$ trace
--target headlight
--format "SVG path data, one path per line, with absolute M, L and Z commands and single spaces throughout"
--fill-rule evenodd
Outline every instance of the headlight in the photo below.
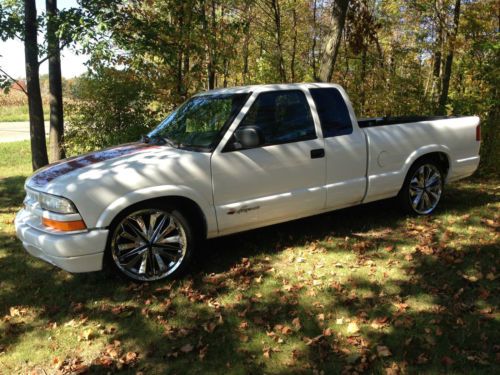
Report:
M 57 213 L 67 214 L 78 213 L 73 203 L 69 200 L 65 198 L 49 194 L 43 193 L 39 193 L 38 201 L 42 209 Z

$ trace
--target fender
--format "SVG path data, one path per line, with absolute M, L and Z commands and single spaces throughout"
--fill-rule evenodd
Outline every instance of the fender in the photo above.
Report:
M 207 226 L 207 237 L 211 237 L 216 234 L 218 230 L 217 223 L 213 206 L 202 198 L 196 191 L 189 187 L 182 185 L 163 185 L 140 189 L 129 193 L 122 197 L 120 197 L 103 210 L 98 219 L 96 225 L 97 228 L 104 228 L 109 226 L 114 218 L 122 211 L 132 205 L 146 200 L 171 196 L 179 196 L 190 199 L 198 205 L 205 217 Z
M 451 171 L 452 165 L 452 161 L 450 157 L 452 151 L 446 145 L 438 144 L 430 144 L 432 145 L 427 145 L 419 148 L 410 154 L 403 164 L 402 171 L 403 180 L 401 182 L 401 186 L 409 170 L 415 161 L 419 158 L 428 154 L 438 152 L 445 154 L 448 160 L 449 168 L 448 174 L 449 176 Z

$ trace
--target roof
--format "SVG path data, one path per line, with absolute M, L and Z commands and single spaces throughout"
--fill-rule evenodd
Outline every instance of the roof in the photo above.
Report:
M 272 84 L 254 85 L 240 86 L 230 87 L 204 91 L 197 94 L 198 95 L 229 94 L 247 93 L 269 91 L 283 90 L 300 89 L 309 88 L 332 87 L 339 88 L 340 86 L 336 84 L 326 83 L 291 83 L 289 84 Z

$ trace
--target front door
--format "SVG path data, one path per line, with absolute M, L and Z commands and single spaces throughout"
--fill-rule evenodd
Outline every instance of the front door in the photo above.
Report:
M 324 207 L 326 198 L 325 181 L 326 164 L 324 154 L 324 141 L 317 137 L 318 123 L 314 121 L 309 104 L 311 100 L 308 91 L 298 90 L 284 90 L 254 94 L 249 100 L 249 104 L 254 100 L 247 112 L 238 124 L 238 117 L 229 132 L 233 133 L 237 127 L 250 126 L 258 128 L 263 137 L 262 144 L 257 147 L 245 149 L 235 149 L 231 146 L 235 141 L 234 136 L 224 137 L 227 141 L 214 152 L 211 161 L 214 201 L 219 230 L 221 234 L 257 227 L 318 212 Z

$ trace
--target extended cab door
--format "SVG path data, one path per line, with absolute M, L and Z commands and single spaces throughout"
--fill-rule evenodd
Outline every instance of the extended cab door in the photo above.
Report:
M 330 86 L 325 88 L 320 86 L 309 89 L 320 120 L 325 144 L 327 167 L 326 180 L 327 200 L 326 207 L 330 209 L 345 207 L 361 203 L 365 193 L 367 181 L 366 177 L 367 163 L 367 147 L 365 133 L 358 127 L 354 113 L 346 95 L 342 89 Z
M 257 227 L 302 216 L 319 211 L 324 207 L 326 196 L 324 187 L 325 183 L 325 160 L 323 140 L 317 137 L 319 124 L 315 123 L 310 108 L 311 99 L 307 90 L 290 90 L 272 91 L 253 94 L 231 127 L 219 146 L 214 152 L 211 161 L 214 201 L 220 234 Z M 237 149 L 234 131 L 239 127 L 249 127 L 256 128 L 262 136 L 262 144 L 253 148 Z

